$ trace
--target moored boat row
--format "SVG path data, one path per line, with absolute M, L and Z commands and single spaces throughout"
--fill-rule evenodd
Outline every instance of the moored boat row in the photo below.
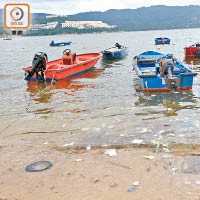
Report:
M 146 51 L 134 57 L 134 68 L 140 80 L 143 91 L 154 92 L 165 92 L 187 90 L 192 89 L 193 83 L 193 78 L 198 74 L 180 63 L 172 54 L 163 54 L 158 52 L 152 51 Z M 32 66 L 26 67 L 22 69 L 25 71 L 25 80 L 30 81 L 45 81 L 60 80 L 68 78 L 73 77 L 91 70 L 101 57 L 106 60 L 122 58 L 128 55 L 128 48 L 116 42 L 115 46 L 104 50 L 99 53 L 93 53 L 81 54 L 77 55 L 69 49 L 64 50 L 61 58 L 49 62 L 46 54 L 42 52 L 36 53 L 34 57 L 32 62 Z M 192 48 L 196 48 L 197 51 L 200 47 L 200 43 L 190 47 Z

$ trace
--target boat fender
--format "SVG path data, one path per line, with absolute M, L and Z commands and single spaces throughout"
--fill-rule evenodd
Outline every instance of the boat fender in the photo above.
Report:
M 44 77 L 44 72 L 46 69 L 46 64 L 48 60 L 48 58 L 47 54 L 42 52 L 37 52 L 39 53 L 36 53 L 33 59 L 32 64 L 32 68 L 26 72 L 25 76 L 25 80 L 30 80 L 34 74 L 35 72 L 36 74 L 36 78 L 39 80 L 43 80 L 41 81 L 45 80 Z

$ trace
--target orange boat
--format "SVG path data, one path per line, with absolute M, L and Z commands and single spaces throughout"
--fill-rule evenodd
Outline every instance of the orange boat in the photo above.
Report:
M 54 60 L 49 62 L 47 61 L 48 59 L 46 54 L 42 52 L 36 53 L 32 62 L 32 66 L 27 67 L 22 69 L 25 71 L 25 80 L 30 81 L 36 81 L 41 80 L 45 81 L 58 80 L 69 78 L 86 72 L 92 69 L 94 66 L 102 56 L 102 54 L 100 53 L 93 53 L 81 54 L 77 55 L 74 53 L 72 53 L 70 49 L 67 49 L 63 51 L 63 55 L 61 59 Z

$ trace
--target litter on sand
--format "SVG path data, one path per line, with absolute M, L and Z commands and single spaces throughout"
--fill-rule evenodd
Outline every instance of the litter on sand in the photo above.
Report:
M 117 187 L 118 185 L 118 184 L 113 182 L 113 183 L 110 184 L 110 187 Z
M 184 184 L 186 185 L 190 185 L 192 183 L 189 181 L 185 181 Z
M 156 157 L 154 156 L 144 156 L 144 158 L 151 160 L 152 160 Z
M 139 181 L 135 181 L 131 184 L 134 186 L 139 186 Z
M 49 143 L 50 142 L 45 142 L 42 144 L 46 144 L 45 145 Z
M 172 168 L 172 174 L 175 175 L 177 171 L 177 168 Z
M 111 156 L 112 157 L 113 156 L 117 156 L 117 154 L 116 149 L 109 149 L 105 151 L 105 154 Z
M 65 147 L 69 147 L 74 145 L 74 142 L 72 142 L 68 144 L 64 144 L 63 146 Z
M 198 185 L 200 185 L 200 180 L 196 180 L 195 184 L 196 183 Z
M 114 165 L 118 166 L 129 169 L 132 169 L 132 166 L 126 166 L 118 163 L 112 162 L 108 162 Z
M 133 187 L 128 189 L 127 192 L 133 192 L 134 191 L 138 189 L 136 188 L 138 187 L 134 186 Z
M 28 165 L 25 169 L 27 172 L 40 172 L 48 169 L 52 167 L 52 163 L 48 161 L 37 161 L 39 162 L 35 162 Z
M 74 161 L 78 162 L 82 161 L 82 159 L 77 159 Z
M 87 147 L 86 145 L 86 150 L 89 150 L 87 151 L 91 150 L 91 146 L 89 144 Z
M 163 158 L 172 158 L 174 156 L 168 155 L 163 155 Z

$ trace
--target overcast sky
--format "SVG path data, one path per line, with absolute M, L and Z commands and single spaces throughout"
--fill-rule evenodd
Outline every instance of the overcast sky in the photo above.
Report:
M 66 14 L 64 15 L 79 13 L 77 12 L 96 11 L 105 11 L 109 9 L 119 9 L 132 8 L 132 9 L 145 6 L 158 5 L 180 6 L 189 5 L 200 5 L 200 0 L 0 0 L 0 7 L 3 8 L 4 4 L 9 3 L 20 3 L 18 2 L 28 3 L 31 7 L 31 12 L 41 12 L 57 14 Z

